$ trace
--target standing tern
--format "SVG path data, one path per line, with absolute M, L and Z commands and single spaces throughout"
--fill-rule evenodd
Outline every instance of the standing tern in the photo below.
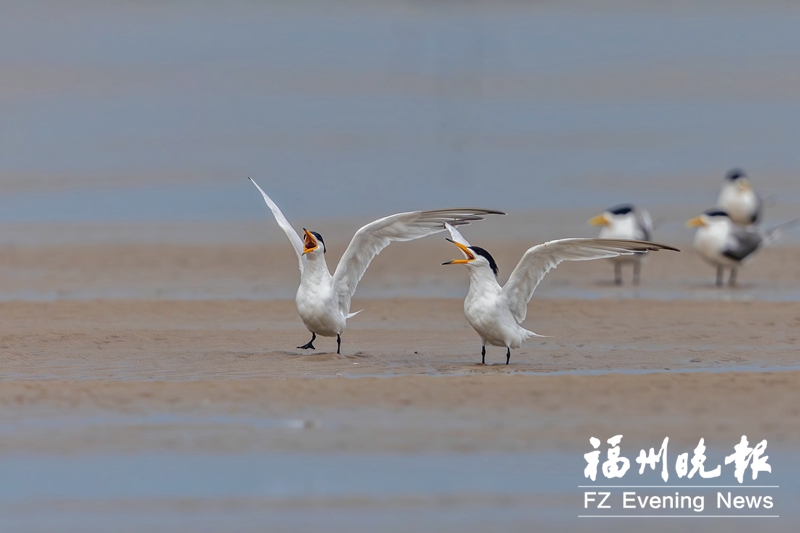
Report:
M 547 273 L 564 261 L 579 261 L 608 258 L 640 252 L 655 251 L 663 249 L 680 251 L 669 246 L 643 241 L 614 239 L 572 238 L 551 241 L 529 248 L 524 254 L 505 285 L 501 287 L 497 281 L 498 266 L 486 249 L 470 245 L 455 227 L 447 225 L 452 239 L 446 239 L 456 245 L 464 255 L 464 259 L 455 259 L 442 265 L 461 264 L 467 266 L 470 277 L 470 287 L 464 302 L 464 312 L 467 320 L 482 339 L 482 363 L 485 364 L 486 344 L 507 348 L 506 365 L 510 362 L 511 348 L 519 348 L 529 337 L 541 336 L 520 326 L 526 317 L 527 306 L 538 284 Z
M 686 222 L 687 227 L 697 228 L 693 243 L 694 247 L 702 259 L 717 268 L 716 286 L 722 286 L 724 282 L 724 268 L 730 268 L 729 286 L 735 286 L 738 269 L 745 261 L 750 259 L 763 245 L 771 242 L 778 238 L 781 230 L 796 224 L 798 220 L 794 220 L 771 229 L 762 231 L 752 227 L 742 227 L 735 224 L 728 212 L 714 208 L 706 211 L 702 214 Z
M 286 233 L 298 257 L 301 279 L 296 295 L 296 307 L 306 327 L 312 334 L 311 341 L 297 348 L 304 349 L 315 349 L 313 343 L 317 335 L 337 338 L 337 355 L 340 351 L 342 334 L 348 319 L 360 312 L 350 313 L 351 299 L 371 260 L 393 241 L 409 241 L 446 230 L 445 224 L 466 225 L 473 221 L 483 220 L 485 215 L 493 214 L 506 215 L 499 211 L 475 208 L 449 209 L 400 213 L 379 219 L 364 226 L 357 231 L 340 260 L 332 276 L 323 257 L 327 249 L 320 233 L 304 229 L 304 239 L 299 236 L 270 197 L 250 178 L 253 184 L 258 188 L 280 227 Z
M 599 238 L 648 241 L 652 238 L 653 224 L 651 216 L 647 210 L 638 210 L 630 204 L 624 204 L 609 209 L 588 221 L 591 226 L 602 226 L 599 234 Z M 640 282 L 641 262 L 644 254 L 638 253 L 631 255 L 620 255 L 611 259 L 614 265 L 615 285 L 622 285 L 622 266 L 629 263 L 633 265 L 633 283 L 637 286 Z
M 741 169 L 733 169 L 726 174 L 717 202 L 720 210 L 727 212 L 732 222 L 741 226 L 747 226 L 755 224 L 761 220 L 763 213 L 763 202 L 760 196 L 754 191 L 746 174 Z

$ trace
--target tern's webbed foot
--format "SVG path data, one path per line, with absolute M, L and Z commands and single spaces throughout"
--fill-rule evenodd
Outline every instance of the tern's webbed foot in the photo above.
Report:
M 300 346 L 296 347 L 299 349 L 309 349 L 314 350 L 315 348 L 313 344 L 313 343 L 316 338 L 316 334 L 312 332 L 312 338 L 307 344 Z

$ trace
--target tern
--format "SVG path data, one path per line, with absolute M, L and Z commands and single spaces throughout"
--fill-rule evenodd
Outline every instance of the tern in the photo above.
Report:
M 497 282 L 498 266 L 488 251 L 480 247 L 470 245 L 457 229 L 447 225 L 451 238 L 447 240 L 456 245 L 464 255 L 464 259 L 450 260 L 442 265 L 461 264 L 467 267 L 470 278 L 470 287 L 464 302 L 464 312 L 467 320 L 482 340 L 482 364 L 485 364 L 486 344 L 506 348 L 506 365 L 510 362 L 511 348 L 519 348 L 529 337 L 542 336 L 525 329 L 520 325 L 526 318 L 527 305 L 541 279 L 551 270 L 564 261 L 579 261 L 608 258 L 664 249 L 678 251 L 675 247 L 644 241 L 590 238 L 570 238 L 550 241 L 530 248 L 525 252 L 503 287 Z
M 485 215 L 493 214 L 506 215 L 499 211 L 475 208 L 449 209 L 400 213 L 379 219 L 360 228 L 355 234 L 340 260 L 332 276 L 324 258 L 326 248 L 323 238 L 319 233 L 303 229 L 304 237 L 300 237 L 270 197 L 250 178 L 251 182 L 258 188 L 277 222 L 289 239 L 298 257 L 301 279 L 295 300 L 298 312 L 305 326 L 312 334 L 311 340 L 298 349 L 315 349 L 313 344 L 317 335 L 337 338 L 337 355 L 341 348 L 341 335 L 345 328 L 347 320 L 360 312 L 350 313 L 351 300 L 362 277 L 373 258 L 393 241 L 408 241 L 445 231 L 445 224 L 466 225 L 471 222 L 483 220 Z
M 653 224 L 652 219 L 648 211 L 643 209 L 639 210 L 629 204 L 625 204 L 608 209 L 603 213 L 590 219 L 588 223 L 593 226 L 602 226 L 599 234 L 599 238 L 647 241 L 652 240 Z M 614 269 L 615 285 L 622 285 L 622 266 L 629 263 L 633 265 L 633 283 L 637 286 L 640 282 L 641 262 L 644 254 L 638 253 L 631 255 L 623 255 L 612 258 Z
M 754 191 L 746 174 L 741 169 L 733 169 L 726 174 L 717 202 L 718 209 L 726 212 L 733 223 L 742 226 L 747 226 L 755 224 L 761 220 L 763 213 L 763 202 L 761 197 Z
M 686 227 L 697 228 L 693 243 L 695 249 L 703 260 L 717 268 L 716 286 L 724 285 L 724 268 L 730 268 L 729 285 L 735 286 L 739 267 L 751 258 L 762 246 L 775 240 L 779 237 L 781 230 L 798 223 L 797 219 L 767 230 L 759 230 L 753 227 L 742 227 L 735 224 L 728 212 L 715 208 L 706 211 L 702 214 L 686 222 Z

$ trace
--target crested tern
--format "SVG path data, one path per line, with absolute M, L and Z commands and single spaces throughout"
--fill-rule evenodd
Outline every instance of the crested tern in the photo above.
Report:
M 664 249 L 678 251 L 670 246 L 644 241 L 590 238 L 570 238 L 551 241 L 529 248 L 524 254 L 504 286 L 500 286 L 497 280 L 498 268 L 494 259 L 488 251 L 480 247 L 470 245 L 456 228 L 447 225 L 451 238 L 447 239 L 460 249 L 465 258 L 448 261 L 442 265 L 461 264 L 467 267 L 470 278 L 470 287 L 464 302 L 464 312 L 467 320 L 482 339 L 482 363 L 485 364 L 486 344 L 507 348 L 506 365 L 510 362 L 511 348 L 519 348 L 528 338 L 540 335 L 525 329 L 520 324 L 526 319 L 527 305 L 541 279 L 551 270 L 564 261 L 580 261 L 614 257 Z
M 590 219 L 588 223 L 593 226 L 602 226 L 599 234 L 599 238 L 647 241 L 652 240 L 653 224 L 652 219 L 648 211 L 643 209 L 636 209 L 633 205 L 623 204 L 609 209 L 601 214 Z M 640 283 L 641 263 L 644 254 L 638 253 L 631 255 L 623 255 L 611 258 L 614 268 L 615 285 L 622 285 L 622 266 L 629 263 L 633 265 L 633 282 L 636 286 Z
M 763 215 L 763 200 L 753 189 L 746 174 L 741 169 L 735 169 L 728 172 L 725 177 L 717 202 L 718 208 L 727 213 L 733 223 L 742 226 L 747 226 L 755 224 L 761 220 Z
M 742 227 L 735 224 L 728 212 L 715 208 L 707 210 L 702 214 L 686 222 L 686 227 L 697 228 L 693 243 L 695 249 L 703 260 L 717 268 L 716 286 L 724 285 L 724 268 L 730 268 L 729 286 L 735 286 L 738 268 L 752 257 L 762 246 L 776 240 L 781 230 L 799 222 L 794 220 L 768 230 L 759 230 L 753 227 Z
M 350 313 L 351 300 L 362 277 L 373 258 L 393 241 L 408 241 L 424 237 L 445 230 L 445 224 L 464 225 L 484 219 L 485 215 L 493 214 L 506 215 L 502 212 L 488 209 L 469 208 L 417 211 L 396 214 L 376 220 L 360 228 L 355 234 L 332 275 L 325 261 L 326 248 L 323 238 L 319 233 L 303 229 L 304 237 L 300 237 L 270 197 L 250 178 L 252 182 L 261 193 L 278 224 L 288 237 L 298 257 L 301 279 L 295 300 L 298 312 L 305 326 L 312 334 L 311 341 L 297 348 L 304 349 L 315 349 L 313 343 L 317 335 L 337 338 L 337 355 L 341 347 L 341 335 L 348 319 L 360 312 Z

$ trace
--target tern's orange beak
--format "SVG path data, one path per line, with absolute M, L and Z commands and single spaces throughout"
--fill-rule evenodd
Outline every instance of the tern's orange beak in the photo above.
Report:
M 594 217 L 589 220 L 588 223 L 593 226 L 608 226 L 610 222 L 604 213 L 599 215 Z
M 475 260 L 475 256 L 469 248 L 461 244 L 450 239 L 445 239 L 454 244 L 465 254 L 466 258 L 464 259 L 457 259 L 453 260 L 443 263 L 443 265 L 460 264 L 467 264 Z
M 694 218 L 693 218 L 686 222 L 686 227 L 690 228 L 707 226 L 707 225 L 702 218 L 702 216 L 698 216 Z
M 304 246 L 303 255 L 315 251 L 319 246 L 319 245 L 315 237 L 309 231 L 304 228 Z

